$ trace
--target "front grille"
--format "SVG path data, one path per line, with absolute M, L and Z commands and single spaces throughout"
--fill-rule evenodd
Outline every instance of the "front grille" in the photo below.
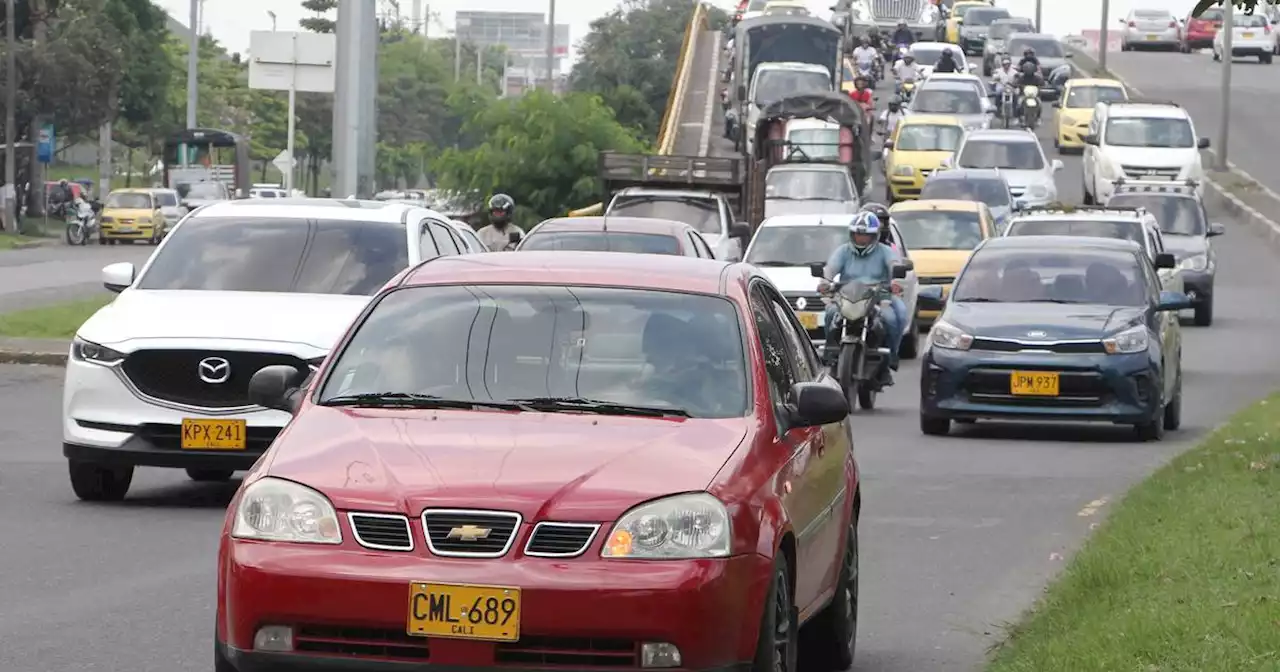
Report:
M 231 408 L 249 405 L 247 391 L 250 378 L 261 368 L 272 365 L 290 365 L 302 371 L 308 371 L 308 362 L 285 354 L 254 352 L 197 350 L 158 350 L 142 350 L 129 354 L 123 362 L 122 369 L 129 380 L 142 394 L 158 399 L 191 406 L 211 408 Z M 201 378 L 201 363 L 206 362 L 205 377 L 219 382 L 207 382 Z M 225 369 L 220 366 L 225 361 Z
M 965 377 L 962 386 L 973 402 L 1016 406 L 1061 407 L 1098 406 L 1106 402 L 1111 397 L 1111 391 L 1103 377 L 1098 373 L 1090 371 L 1059 371 L 1059 397 L 1049 397 L 1012 395 L 1010 387 L 1010 376 L 1014 368 L 974 368 Z M 1036 370 L 1036 367 L 1027 367 L 1019 370 Z
M 404 515 L 361 513 L 349 513 L 348 518 L 357 542 L 361 545 L 371 549 L 382 550 L 411 551 L 414 547 L 408 520 Z
M 181 450 L 181 425 L 171 424 L 149 423 L 138 426 L 136 433 L 142 438 L 159 448 L 169 450 Z M 251 452 L 263 452 L 269 447 L 281 430 L 279 427 L 250 426 L 246 427 L 247 439 L 246 451 Z
M 518 642 L 498 644 L 495 648 L 495 662 L 501 665 L 516 665 L 528 667 L 607 667 L 630 668 L 640 667 L 636 641 L 620 639 L 524 636 Z
M 874 0 L 872 10 L 874 17 L 878 20 L 905 20 L 910 23 L 915 23 L 921 18 L 924 0 Z
M 917 282 L 921 285 L 948 285 L 953 284 L 955 279 L 954 276 L 932 276 L 928 277 L 919 277 Z
M 815 293 L 784 293 L 784 297 L 794 310 L 821 311 L 824 309 L 823 297 L 819 294 Z M 800 308 L 797 301 L 802 298 L 804 299 L 804 308 Z M 815 284 L 818 279 L 815 278 Z
M 428 509 L 423 512 L 422 519 L 428 546 L 433 554 L 445 556 L 497 558 L 505 555 L 509 551 L 522 519 L 519 513 L 457 509 Z
M 1100 340 L 1088 341 L 1053 342 L 1049 341 L 1043 343 L 1021 342 L 998 339 L 975 338 L 971 346 L 970 350 L 1005 352 L 1040 351 L 1047 351 L 1060 354 L 1099 354 L 1107 352 Z
M 1121 168 L 1127 178 L 1134 179 L 1159 179 L 1176 180 L 1181 171 L 1180 168 L 1166 168 L 1122 165 Z
M 336 626 L 302 625 L 295 628 L 294 639 L 295 650 L 300 653 L 391 661 L 426 661 L 430 657 L 429 640 L 408 635 L 403 629 L 398 630 Z
M 1011 185 L 1010 190 L 1011 195 L 1015 198 L 1018 198 L 1025 194 L 1028 188 L 1024 187 L 1012 187 Z
M 597 533 L 600 525 L 577 523 L 556 523 L 540 522 L 535 527 L 525 548 L 525 555 L 544 557 L 575 557 L 585 552 Z

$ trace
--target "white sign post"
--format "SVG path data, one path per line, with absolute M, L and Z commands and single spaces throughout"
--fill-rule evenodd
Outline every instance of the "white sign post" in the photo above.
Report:
M 251 31 L 249 82 L 250 88 L 264 90 L 283 90 L 288 92 L 287 148 L 282 156 L 278 156 L 275 162 L 278 167 L 282 164 L 288 166 L 288 170 L 283 169 L 286 190 L 292 194 L 294 180 L 295 150 L 296 92 L 334 93 L 335 87 L 334 65 L 336 57 L 336 35 L 301 32 Z

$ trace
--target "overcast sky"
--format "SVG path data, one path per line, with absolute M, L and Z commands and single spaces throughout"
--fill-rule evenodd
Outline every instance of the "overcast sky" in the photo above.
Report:
M 205 0 L 205 21 L 216 38 L 232 51 L 247 50 L 250 30 L 271 30 L 272 24 L 268 11 L 276 12 L 278 30 L 298 30 L 298 20 L 309 15 L 296 0 Z M 1086 28 L 1099 28 L 1102 0 L 1043 0 L 1043 21 L 1047 31 L 1061 35 L 1077 33 Z M 430 3 L 430 11 L 437 19 L 428 28 L 429 34 L 441 35 L 451 30 L 456 9 L 472 10 L 546 12 L 546 5 L 537 1 L 521 0 L 436 0 Z M 594 0 L 557 0 L 557 23 L 571 23 L 571 40 L 575 44 L 587 34 L 589 22 L 606 13 L 615 5 Z M 1194 4 L 1194 0 L 1113 0 L 1110 4 L 1111 26 L 1118 27 L 1117 20 L 1133 8 L 1164 8 L 1183 16 Z M 190 3 L 181 0 L 159 0 L 158 4 L 185 25 L 189 22 Z M 997 0 L 997 5 L 1007 7 L 1016 15 L 1034 17 L 1036 0 Z M 830 1 L 822 0 L 806 0 L 818 16 L 829 16 Z M 412 11 L 412 0 L 401 0 L 402 11 L 408 20 Z M 719 0 L 713 4 L 729 9 L 733 3 L 729 0 Z

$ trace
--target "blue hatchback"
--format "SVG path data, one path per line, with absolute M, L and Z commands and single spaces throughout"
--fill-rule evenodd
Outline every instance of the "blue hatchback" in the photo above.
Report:
M 922 361 L 920 428 L 927 435 L 946 435 L 952 421 L 969 422 L 981 419 L 1099 421 L 1133 425 L 1140 440 L 1160 440 L 1165 431 L 1179 428 L 1181 417 L 1181 341 L 1176 312 L 1191 305 L 1186 294 L 1162 291 L 1156 269 L 1174 265 L 1171 255 L 1160 255 L 1154 265 L 1136 243 L 1120 240 L 1050 236 L 990 238 L 976 249 L 945 301 L 936 286 L 920 290 L 920 307 L 942 306 L 943 312 L 929 334 L 930 346 Z

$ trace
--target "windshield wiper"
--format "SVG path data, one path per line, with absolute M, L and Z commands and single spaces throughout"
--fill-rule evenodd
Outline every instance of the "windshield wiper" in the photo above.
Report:
M 685 409 L 651 406 L 623 404 L 579 397 L 530 397 L 532 398 L 512 399 L 507 402 L 529 410 L 554 412 L 559 411 L 576 411 L 609 415 L 625 415 L 649 417 L 664 417 L 669 416 L 692 417 Z
M 1071 300 L 1048 298 L 1042 298 L 1038 299 L 1028 299 L 1009 302 L 1012 303 L 1043 303 L 1066 304 L 1077 304 L 1085 302 Z
M 971 298 L 956 299 L 953 301 L 958 302 L 969 302 L 980 303 L 999 302 L 1003 302 L 996 299 L 984 297 L 969 297 Z
M 487 401 L 444 398 L 436 395 L 419 394 L 402 392 L 381 392 L 340 395 L 325 400 L 319 404 L 325 406 L 397 407 L 420 408 L 459 409 L 471 410 L 478 408 L 497 408 L 505 410 L 528 410 L 515 403 L 502 401 Z
M 798 267 L 806 265 L 792 262 L 771 260 L 770 260 L 764 261 L 754 261 L 748 262 L 754 265 L 764 267 Z

